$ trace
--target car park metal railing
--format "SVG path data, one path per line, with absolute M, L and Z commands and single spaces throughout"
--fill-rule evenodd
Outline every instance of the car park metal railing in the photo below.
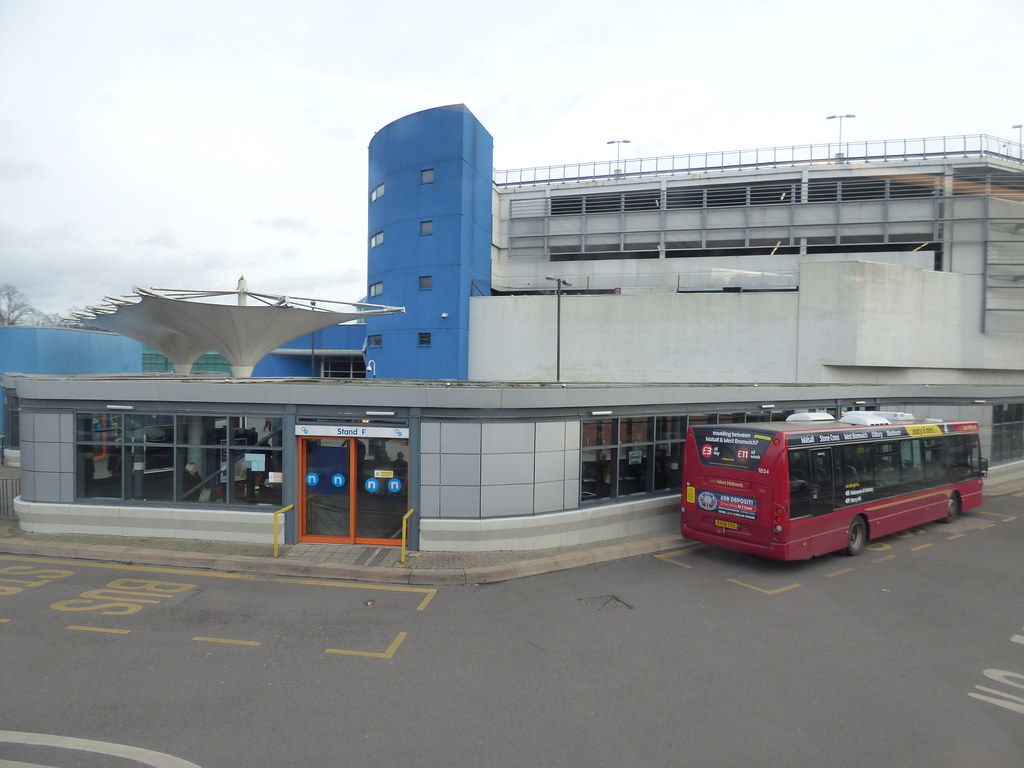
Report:
M 1024 164 L 1024 143 L 983 134 L 923 138 L 868 141 L 850 141 L 699 153 L 630 159 L 593 161 L 580 163 L 493 171 L 493 182 L 499 187 L 581 182 L 607 179 L 636 178 L 674 174 L 743 171 L 795 166 L 848 164 L 926 160 L 980 159 L 989 158 Z

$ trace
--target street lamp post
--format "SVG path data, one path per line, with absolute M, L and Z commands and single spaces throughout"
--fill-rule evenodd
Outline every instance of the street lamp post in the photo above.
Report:
M 571 283 L 561 278 L 547 275 L 545 279 L 556 282 L 556 381 L 561 381 L 560 370 L 560 340 L 561 296 L 562 288 L 571 286 Z
M 843 153 L 844 161 L 848 153 L 844 152 L 842 141 L 842 128 L 844 119 L 851 119 L 857 116 L 853 114 L 846 114 L 844 115 L 830 115 L 825 118 L 829 120 L 834 119 L 839 119 L 839 152 Z
M 1018 149 L 1020 153 L 1022 158 L 1024 158 L 1024 140 L 1022 140 L 1022 131 L 1024 131 L 1024 124 L 1017 124 L 1010 127 L 1017 129 L 1018 133 Z
M 616 166 L 615 173 L 621 172 L 620 162 L 621 154 L 621 145 L 627 143 L 631 143 L 631 140 L 611 140 L 606 143 L 610 145 L 615 143 L 616 147 Z

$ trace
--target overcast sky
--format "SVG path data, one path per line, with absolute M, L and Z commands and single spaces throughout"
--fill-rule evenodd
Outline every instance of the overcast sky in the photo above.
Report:
M 502 169 L 615 158 L 609 139 L 628 139 L 623 158 L 835 141 L 838 125 L 827 114 L 856 114 L 842 126 L 844 141 L 985 133 L 1016 141 L 1012 125 L 1024 122 L 1024 3 L 1019 0 L 896 0 L 856 3 L 744 0 L 519 0 L 513 3 L 460 0 L 0 0 L 0 283 L 14 284 L 39 311 L 59 313 L 143 286 L 231 290 L 242 273 L 253 291 L 355 302 L 365 295 L 367 148 L 375 130 L 413 111 L 464 102 L 495 138 L 495 167 Z

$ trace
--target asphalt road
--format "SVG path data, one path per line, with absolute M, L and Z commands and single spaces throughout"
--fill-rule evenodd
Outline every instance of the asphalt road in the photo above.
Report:
M 983 510 L 877 542 L 860 557 L 829 556 L 805 563 L 775 563 L 703 546 L 496 584 L 430 589 L 302 580 L 0 556 L 0 765 L 254 768 L 284 766 L 729 766 L 863 766 L 1020 768 L 1024 763 L 1024 496 L 990 498 Z

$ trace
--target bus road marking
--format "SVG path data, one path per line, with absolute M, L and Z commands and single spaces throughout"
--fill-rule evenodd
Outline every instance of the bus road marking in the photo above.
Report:
M 68 625 L 65 629 L 77 631 L 83 631 L 112 634 L 119 634 L 124 635 L 129 634 L 134 630 L 126 629 L 109 628 L 78 625 Z
M 984 510 L 976 510 L 981 514 L 1000 519 L 1001 522 L 1010 522 L 1016 520 L 1017 516 L 1007 515 L 1000 513 L 991 512 Z
M 897 556 L 894 554 L 890 554 L 873 560 L 870 562 L 875 563 L 879 563 L 891 559 L 893 559 Z
M 223 638 L 200 636 L 196 636 L 192 638 L 194 641 L 203 642 L 237 645 L 250 646 L 258 646 L 262 643 L 258 641 L 251 641 Z
M 399 632 L 395 639 L 385 652 L 371 652 L 329 648 L 324 651 L 326 653 L 389 659 L 393 657 L 398 648 L 407 636 L 407 632 Z
M 949 541 L 964 537 L 967 535 L 965 533 L 957 533 L 946 537 L 946 540 Z
M 981 530 L 986 530 L 995 527 L 995 523 L 987 523 L 982 525 L 977 529 Z
M 655 554 L 654 557 L 663 561 L 680 567 L 689 568 L 693 568 L 692 565 L 681 562 L 674 559 L 677 556 L 688 554 L 706 548 L 705 544 L 698 542 L 694 542 L 682 548 L 668 552 Z
M 727 579 L 727 581 L 762 593 L 768 595 L 775 595 L 801 586 L 798 582 L 790 585 L 772 590 L 767 590 L 733 579 Z
M 911 548 L 912 551 L 916 551 L 925 549 L 934 545 L 933 543 L 929 543 L 920 545 Z
M 848 567 L 843 569 L 829 573 L 823 574 L 827 578 L 831 578 L 837 576 L 842 575 L 853 572 L 855 569 L 852 567 Z
M 370 585 L 359 583 L 336 582 L 323 580 L 281 577 L 273 580 L 282 583 L 310 585 L 369 590 L 403 592 L 423 594 L 423 598 L 416 610 L 423 611 L 439 591 L 435 588 L 388 585 Z

